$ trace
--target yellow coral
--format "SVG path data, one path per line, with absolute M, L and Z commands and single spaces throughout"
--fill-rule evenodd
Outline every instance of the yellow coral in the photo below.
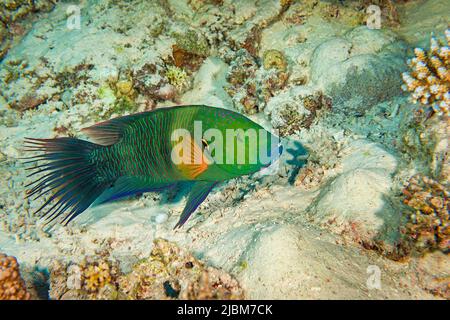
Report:
M 27 292 L 25 284 L 23 280 L 20 275 L 19 266 L 17 261 L 15 257 L 5 255 L 0 253 L 0 300 L 26 300 L 30 299 L 30 294 Z
M 116 83 L 116 86 L 117 96 L 120 97 L 124 96 L 129 97 L 133 96 L 135 94 L 135 90 L 134 92 L 132 81 L 128 80 L 121 80 Z
M 402 86 L 403 90 L 411 92 L 411 98 L 414 103 L 418 101 L 424 105 L 431 105 L 434 111 L 440 114 L 444 114 L 448 115 L 450 100 L 450 48 L 450 29 L 445 30 L 447 45 L 442 45 L 435 37 L 431 37 L 429 53 L 420 48 L 414 49 L 415 57 L 407 62 L 412 71 L 403 73 L 402 77 L 405 84 Z
M 188 85 L 188 76 L 186 72 L 182 69 L 178 67 L 174 66 L 169 66 L 166 72 L 166 76 L 170 84 L 174 86 L 179 90 L 181 90 Z
M 269 69 L 274 68 L 279 71 L 286 71 L 287 67 L 287 63 L 285 58 L 282 52 L 274 49 L 272 49 L 264 52 L 263 57 L 263 63 L 264 69 L 268 70 Z
M 110 283 L 112 279 L 111 272 L 109 264 L 105 261 L 101 261 L 97 264 L 93 264 L 89 265 L 84 268 L 84 285 L 86 290 L 90 292 L 95 292 L 106 285 Z

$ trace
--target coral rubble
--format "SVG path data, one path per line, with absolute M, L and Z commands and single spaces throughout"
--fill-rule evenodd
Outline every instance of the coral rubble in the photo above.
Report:
M 67 264 L 59 262 L 53 266 L 50 278 L 51 282 L 50 297 L 54 299 L 72 299 L 76 298 L 91 299 L 227 299 L 236 299 L 243 298 L 244 294 L 237 281 L 223 271 L 205 265 L 190 254 L 172 243 L 162 239 L 155 239 L 154 247 L 149 257 L 136 263 L 128 273 L 121 272 L 116 264 L 101 257 L 90 257 L 90 259 L 79 264 Z
M 55 5 L 54 1 L 50 0 L 29 1 L 25 0 L 8 0 L 0 3 L 0 59 L 7 53 L 11 45 L 13 36 L 22 35 L 25 31 L 25 27 L 20 23 L 28 16 L 39 11 L 46 12 L 50 11 Z
M 72 299 L 76 298 L 91 299 L 114 299 L 117 295 L 117 290 L 115 282 L 119 274 L 119 270 L 116 264 L 102 257 L 89 256 L 85 258 L 80 264 L 72 263 L 67 265 L 59 261 L 55 262 L 52 267 L 50 277 L 50 298 L 55 299 Z
M 149 258 L 137 263 L 129 274 L 125 275 L 119 279 L 119 283 L 126 297 L 130 299 L 165 299 L 169 298 L 192 299 L 238 299 L 244 297 L 243 292 L 237 281 L 227 274 L 217 269 L 206 266 L 190 254 L 181 249 L 172 243 L 162 239 L 157 239 L 154 243 L 154 247 Z
M 286 86 L 289 75 L 287 71 L 287 63 L 283 55 L 279 51 L 270 50 L 266 52 L 264 60 L 263 67 L 260 67 L 260 62 L 245 49 L 240 49 L 235 53 L 234 58 L 231 62 L 227 77 L 229 84 L 226 88 L 227 93 L 231 96 L 236 108 L 248 114 L 256 113 L 263 110 L 270 99 L 278 93 Z
M 409 180 L 407 186 L 402 190 L 405 197 L 404 202 L 411 210 L 408 213 L 408 221 L 404 229 L 405 234 L 412 242 L 413 249 L 423 253 L 428 251 L 439 250 L 445 253 L 449 253 L 450 247 L 450 224 L 449 215 L 450 207 L 448 186 L 445 186 L 430 178 L 422 175 L 416 175 Z
M 16 258 L 12 256 L 8 256 L 4 254 L 0 253 L 0 300 L 26 300 L 30 299 L 30 293 L 27 292 L 25 283 L 20 274 L 19 265 Z
M 317 116 L 332 109 L 332 103 L 330 98 L 319 91 L 310 90 L 307 88 L 298 87 L 284 93 L 278 95 L 270 100 L 266 107 L 265 112 L 269 117 L 274 128 L 278 129 L 281 136 L 288 136 L 300 131 L 302 129 L 309 129 L 315 120 Z

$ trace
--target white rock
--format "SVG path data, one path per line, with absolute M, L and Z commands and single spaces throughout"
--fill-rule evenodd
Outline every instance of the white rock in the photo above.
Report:
M 335 112 L 343 109 L 348 115 L 349 111 L 361 113 L 374 104 L 398 94 L 402 82 L 399 76 L 405 67 L 405 48 L 403 43 L 396 40 L 393 34 L 379 30 L 370 30 L 365 25 L 354 29 L 343 36 L 326 41 L 316 48 L 311 58 L 311 80 L 325 93 L 333 98 L 333 104 Z
M 397 164 L 396 158 L 374 143 L 363 140 L 357 140 L 352 143 L 343 152 L 343 158 L 341 162 L 342 172 L 322 190 L 312 209 L 310 214 L 313 219 L 337 233 L 348 231 L 356 239 L 370 240 L 381 234 L 384 238 L 389 239 L 395 237 L 400 218 L 400 214 L 394 210 L 387 199 L 387 195 L 391 192 L 392 180 L 391 176 L 395 171 Z
M 186 104 L 192 103 L 193 104 L 204 104 L 218 107 L 229 108 L 233 105 L 230 97 L 223 88 L 227 84 L 226 77 L 226 73 L 228 69 L 228 65 L 219 58 L 207 58 L 204 62 L 195 76 L 194 81 L 193 89 L 185 93 L 181 99 Z

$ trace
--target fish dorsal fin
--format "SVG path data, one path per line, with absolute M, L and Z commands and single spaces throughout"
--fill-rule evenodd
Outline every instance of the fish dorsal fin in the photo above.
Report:
M 122 117 L 116 118 L 102 122 L 86 128 L 83 128 L 82 131 L 91 138 L 93 142 L 105 146 L 112 145 L 120 141 L 123 136 L 124 132 L 129 126 L 129 125 L 148 112 L 144 112 Z
M 180 227 L 187 221 L 190 216 L 196 209 L 205 199 L 212 189 L 213 187 L 217 185 L 217 182 L 199 181 L 194 184 L 191 191 L 188 196 L 187 202 L 178 222 L 174 228 L 175 229 Z
M 207 154 L 203 152 L 203 148 L 197 144 L 193 138 L 189 135 L 184 135 L 182 141 L 177 147 L 180 149 L 175 151 L 172 155 L 175 157 L 174 161 L 177 167 L 187 179 L 194 179 L 208 168 L 208 164 L 212 162 L 211 158 Z

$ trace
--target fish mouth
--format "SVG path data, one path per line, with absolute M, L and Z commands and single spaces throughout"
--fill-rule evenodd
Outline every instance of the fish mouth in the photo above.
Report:
M 281 142 L 276 145 L 276 146 L 272 148 L 269 155 L 270 159 L 270 162 L 264 165 L 263 168 L 266 168 L 272 165 L 277 162 L 280 158 L 283 152 L 284 148 Z
M 283 147 L 281 143 L 279 143 L 276 147 L 272 148 L 271 159 L 270 157 L 271 161 L 268 164 L 264 165 L 258 173 L 258 175 L 262 176 L 273 175 L 277 174 L 277 172 L 279 172 L 281 160 L 280 159 L 283 152 Z

